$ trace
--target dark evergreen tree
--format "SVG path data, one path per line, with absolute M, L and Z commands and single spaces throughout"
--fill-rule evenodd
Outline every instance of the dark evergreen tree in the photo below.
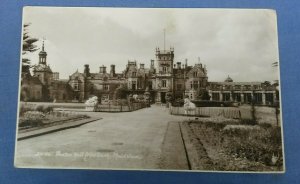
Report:
M 30 59 L 29 59 L 24 56 L 28 53 L 31 53 L 37 51 L 38 49 L 36 45 L 34 43 L 38 41 L 38 39 L 30 36 L 28 30 L 28 26 L 30 26 L 30 24 L 29 23 L 25 23 L 23 26 L 23 34 L 22 51 L 22 72 L 29 73 L 30 63 Z

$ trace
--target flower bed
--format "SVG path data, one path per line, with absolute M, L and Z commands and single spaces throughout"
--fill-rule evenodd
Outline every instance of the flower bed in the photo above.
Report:
M 280 127 L 275 127 L 268 124 L 261 124 L 253 126 L 249 125 L 241 124 L 235 122 L 229 123 L 211 122 L 190 121 L 182 123 L 190 132 L 190 140 L 198 140 L 198 142 L 193 142 L 194 147 L 196 148 L 201 162 L 199 165 L 205 166 L 204 170 L 240 171 L 283 171 L 283 159 L 282 146 L 281 131 Z
M 19 120 L 18 124 L 19 130 L 23 131 L 27 130 L 31 130 L 39 128 L 47 127 L 55 125 L 64 123 L 70 121 L 81 120 L 79 119 L 89 118 L 86 115 L 72 114 L 65 112 L 61 112 L 53 111 L 53 108 L 49 106 L 41 105 L 31 105 L 33 104 L 27 105 L 21 105 L 19 113 Z

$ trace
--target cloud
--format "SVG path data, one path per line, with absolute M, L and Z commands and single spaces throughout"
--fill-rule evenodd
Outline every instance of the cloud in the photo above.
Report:
M 164 48 L 163 30 L 166 29 L 166 47 L 175 47 L 175 62 L 184 61 L 186 57 L 190 65 L 197 63 L 200 56 L 201 62 L 207 66 L 209 80 L 222 81 L 230 74 L 235 81 L 257 81 L 274 80 L 278 78 L 277 74 L 272 67 L 272 63 L 279 60 L 278 55 L 276 17 L 273 11 L 267 10 L 219 9 L 155 9 L 121 8 L 73 8 L 27 7 L 24 12 L 24 22 L 32 22 L 29 30 L 32 35 L 39 38 L 46 37 L 46 49 L 48 53 L 48 62 L 54 70 L 60 72 L 61 78 L 66 78 L 78 69 L 83 72 L 83 64 L 90 64 L 91 72 L 98 72 L 101 65 L 115 64 L 118 72 L 124 70 L 128 60 L 134 59 L 149 66 L 151 59 L 155 59 L 155 47 Z M 38 53 L 34 53 L 31 57 L 33 63 L 37 63 Z

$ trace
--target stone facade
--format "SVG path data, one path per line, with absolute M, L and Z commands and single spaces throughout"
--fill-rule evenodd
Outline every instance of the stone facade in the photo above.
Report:
M 47 53 L 44 47 L 44 42 L 42 48 L 42 49 L 39 53 L 39 60 L 38 64 L 33 66 L 33 75 L 31 75 L 28 65 L 26 68 L 22 67 L 21 84 L 21 93 L 20 99 L 23 101 L 47 101 L 64 102 L 68 102 L 74 98 L 74 92 L 66 80 L 59 80 L 59 72 L 52 72 L 51 67 L 47 63 Z
M 170 96 L 173 99 L 182 99 L 186 96 L 193 100 L 203 99 L 201 100 L 228 101 L 246 103 L 253 102 L 264 105 L 272 104 L 278 100 L 278 93 L 276 89 L 276 85 L 265 82 L 235 82 L 229 77 L 223 82 L 209 82 L 206 67 L 199 62 L 193 66 L 189 66 L 186 59 L 183 65 L 181 62 L 174 63 L 174 48 L 166 50 L 155 49 L 155 60 L 150 60 L 150 66 L 148 69 L 143 62 L 138 65 L 137 61 L 128 61 L 125 70 L 120 73 L 116 73 L 114 64 L 110 66 L 110 71 L 108 72 L 106 66 L 101 66 L 98 73 L 91 73 L 88 64 L 84 65 L 83 72 L 76 71 L 66 80 L 59 79 L 59 73 L 53 72 L 47 62 L 47 54 L 43 45 L 42 50 L 39 54 L 39 64 L 34 67 L 33 72 L 33 76 L 27 77 L 22 76 L 22 92 L 21 99 L 25 99 L 40 101 L 73 102 L 83 102 L 92 96 L 97 96 L 103 103 L 116 98 L 116 91 L 121 88 L 125 89 L 127 95 L 133 94 L 142 95 L 148 93 L 152 102 L 159 103 L 166 103 Z M 205 92 L 207 94 L 204 99 Z
M 278 83 L 271 84 L 268 82 L 233 82 L 233 80 L 229 80 L 229 76 L 224 82 L 210 82 L 208 87 L 207 88 L 211 97 L 211 100 L 220 101 L 229 101 L 243 103 L 252 103 L 252 101 L 257 104 L 266 105 L 271 105 L 279 101 L 279 95 L 277 90 L 276 89 L 278 85 Z
M 106 71 L 106 67 L 101 65 L 99 73 L 90 73 L 89 65 L 85 65 L 84 67 L 84 71 L 85 72 L 81 73 L 77 71 L 70 76 L 69 79 L 68 84 L 70 85 L 74 92 L 74 98 L 70 101 L 77 102 L 82 102 L 92 96 L 98 96 L 101 101 L 111 100 L 113 99 L 115 90 L 121 85 L 125 85 L 126 81 L 122 74 L 115 73 L 115 66 L 111 64 L 111 69 L 109 73 Z

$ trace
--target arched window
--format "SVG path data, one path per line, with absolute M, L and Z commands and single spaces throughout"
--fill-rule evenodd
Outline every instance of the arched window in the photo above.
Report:
M 166 80 L 162 80 L 162 87 L 165 87 L 163 88 L 167 87 L 167 81 Z
M 73 89 L 75 90 L 79 90 L 79 84 L 77 80 L 74 84 L 73 82 Z

